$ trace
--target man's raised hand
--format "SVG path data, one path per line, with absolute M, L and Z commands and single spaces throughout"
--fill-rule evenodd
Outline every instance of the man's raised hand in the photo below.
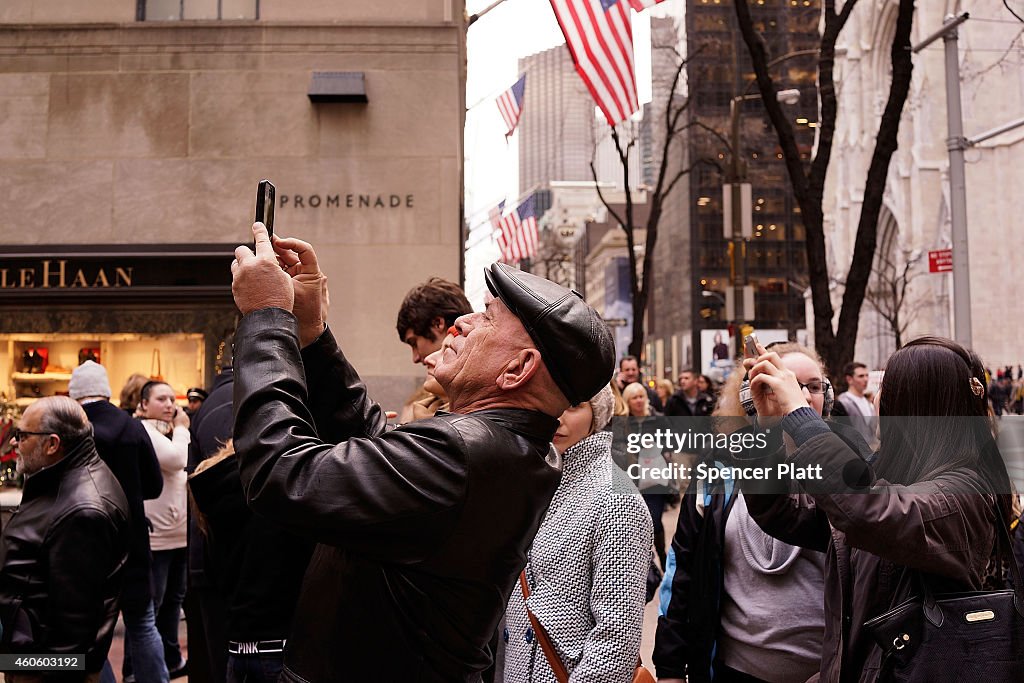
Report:
M 300 346 L 305 346 L 317 339 L 323 331 L 327 318 L 329 299 L 326 276 L 320 270 L 315 252 L 310 244 L 296 238 L 274 238 L 273 248 L 281 265 L 290 277 L 294 296 L 293 312 L 299 323 Z
M 294 303 L 294 296 L 288 274 L 282 270 L 269 239 L 265 226 L 258 222 L 253 224 L 256 250 L 255 254 L 246 246 L 238 246 L 235 251 L 235 259 L 231 267 L 232 277 L 232 291 L 236 305 L 243 315 L 255 310 L 274 307 L 292 311 Z

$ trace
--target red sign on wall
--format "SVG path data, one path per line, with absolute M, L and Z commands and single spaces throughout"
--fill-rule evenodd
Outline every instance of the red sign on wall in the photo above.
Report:
M 933 273 L 950 272 L 953 270 L 952 259 L 952 249 L 942 249 L 929 251 L 929 272 Z

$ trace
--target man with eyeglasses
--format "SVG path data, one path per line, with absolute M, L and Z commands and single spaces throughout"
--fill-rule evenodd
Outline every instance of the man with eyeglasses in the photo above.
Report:
M 92 427 L 82 407 L 70 397 L 56 396 L 39 399 L 26 409 L 11 439 L 18 453 L 17 471 L 25 476 L 21 505 L 0 536 L 0 617 L 3 631 L 0 652 L 11 654 L 78 656 L 86 669 L 75 672 L 6 672 L 7 683 L 33 683 L 55 681 L 97 682 L 111 644 L 130 541 L 129 507 L 124 493 L 111 471 L 99 458 L 92 436 Z

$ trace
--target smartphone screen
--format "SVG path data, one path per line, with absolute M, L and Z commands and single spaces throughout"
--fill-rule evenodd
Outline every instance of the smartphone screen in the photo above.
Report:
M 272 239 L 273 235 L 274 213 L 275 203 L 275 187 L 271 181 L 264 179 L 259 182 L 256 203 L 255 221 L 263 223 L 266 227 L 268 232 L 268 236 Z

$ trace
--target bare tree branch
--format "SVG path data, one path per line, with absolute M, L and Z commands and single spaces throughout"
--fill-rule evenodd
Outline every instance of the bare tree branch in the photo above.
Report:
M 619 215 L 605 197 L 598 182 L 596 168 L 594 163 L 592 160 L 590 166 L 596 189 L 599 199 L 609 213 L 620 225 L 625 223 L 624 221 Z
M 859 322 L 860 311 L 875 256 L 878 223 L 891 158 L 898 147 L 898 135 L 901 117 L 909 92 L 913 68 L 910 40 L 915 0 L 900 0 L 895 33 L 891 47 L 892 77 L 888 99 L 880 123 L 873 155 L 868 170 L 852 259 L 843 296 L 836 338 L 840 347 L 849 349 L 851 360 Z
M 625 233 L 630 275 L 630 286 L 633 311 L 633 328 L 629 351 L 633 356 L 642 357 L 645 330 L 644 323 L 654 274 L 653 259 L 665 200 L 677 186 L 680 180 L 688 174 L 700 163 L 714 163 L 702 158 L 689 167 L 678 171 L 669 172 L 673 161 L 672 146 L 686 130 L 698 125 L 725 141 L 718 132 L 702 124 L 687 120 L 690 103 L 689 99 L 680 97 L 677 91 L 688 60 L 681 59 L 674 69 L 671 84 L 666 96 L 665 110 L 658 120 L 661 124 L 660 157 L 656 178 L 647 195 L 648 209 L 642 266 L 638 267 L 636 251 L 636 230 L 640 227 L 635 224 L 633 188 L 629 176 L 630 151 L 637 145 L 636 129 L 632 126 L 629 139 L 624 142 L 618 129 L 613 127 L 610 132 L 622 169 L 625 205 L 621 211 L 614 208 L 597 182 L 596 165 L 592 159 L 590 166 L 599 200 L 611 216 Z M 672 50 L 678 56 L 678 50 Z
M 825 0 L 823 4 L 824 23 L 819 52 L 818 75 L 820 112 L 816 155 L 805 170 L 794 131 L 775 97 L 775 85 L 768 71 L 768 53 L 762 37 L 755 31 L 747 0 L 736 0 L 735 5 L 739 28 L 751 58 L 762 101 L 777 135 L 794 195 L 801 210 L 801 219 L 805 227 L 808 273 L 814 316 L 815 345 L 832 375 L 841 377 L 841 369 L 852 359 L 861 308 L 876 249 L 877 226 L 889 165 L 897 143 L 900 116 L 907 98 L 912 67 L 909 40 L 913 16 L 913 0 L 900 0 L 895 34 L 891 50 L 893 81 L 876 140 L 875 150 L 869 167 L 852 259 L 847 276 L 837 330 L 832 327 L 833 316 L 824 232 L 823 193 L 831 158 L 838 108 L 834 77 L 835 44 L 857 4 L 857 0 L 845 0 L 841 10 L 836 11 L 836 0 Z
M 719 131 L 699 121 L 694 120 L 685 125 L 684 128 L 695 127 L 708 132 L 720 140 L 732 154 L 731 144 Z

